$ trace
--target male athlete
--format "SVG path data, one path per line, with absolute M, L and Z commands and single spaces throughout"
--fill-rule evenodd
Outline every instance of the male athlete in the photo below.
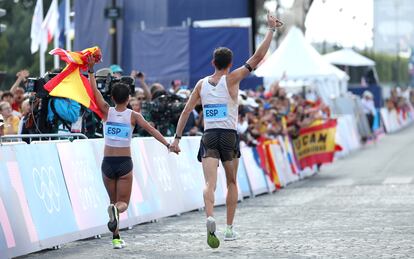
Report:
M 176 131 L 175 139 L 169 150 L 180 152 L 179 143 L 183 131 L 190 114 L 201 99 L 203 108 L 204 126 L 205 131 L 200 146 L 199 159 L 202 163 L 205 181 L 204 198 L 207 220 L 206 224 L 207 228 L 207 242 L 210 247 L 217 248 L 220 243 L 215 234 L 216 228 L 215 220 L 213 216 L 214 202 L 214 192 L 216 188 L 218 163 L 221 159 L 226 175 L 228 192 L 226 200 L 227 212 L 227 226 L 225 232 L 224 241 L 236 240 L 236 234 L 233 230 L 233 221 L 238 199 L 238 192 L 236 182 L 236 176 L 240 154 L 237 131 L 236 132 L 238 113 L 238 98 L 239 84 L 241 80 L 248 76 L 250 72 L 256 68 L 268 51 L 275 30 L 284 24 L 272 15 L 268 14 L 267 19 L 268 30 L 263 41 L 252 57 L 241 67 L 231 72 L 230 71 L 232 64 L 232 50 L 222 47 L 218 48 L 214 51 L 212 63 L 215 69 L 214 74 L 201 79 L 196 85 L 179 119 Z

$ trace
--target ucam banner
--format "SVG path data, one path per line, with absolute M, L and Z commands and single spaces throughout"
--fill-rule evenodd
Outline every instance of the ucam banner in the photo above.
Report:
M 301 167 L 303 169 L 307 167 L 311 167 L 314 165 L 332 162 L 334 157 L 334 153 L 341 150 L 341 148 L 335 144 L 335 137 L 337 121 L 335 119 L 331 119 L 321 124 L 301 129 L 299 133 L 299 137 L 294 141 L 294 145 L 295 151 Z

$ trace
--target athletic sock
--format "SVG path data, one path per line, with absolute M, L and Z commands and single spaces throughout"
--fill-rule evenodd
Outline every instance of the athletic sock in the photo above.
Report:
M 120 235 L 118 233 L 117 235 L 113 235 L 113 239 L 120 239 Z

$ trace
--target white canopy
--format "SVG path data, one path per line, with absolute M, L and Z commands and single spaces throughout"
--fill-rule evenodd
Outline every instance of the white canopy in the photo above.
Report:
M 267 87 L 276 80 L 284 79 L 297 81 L 302 80 L 305 85 L 315 87 L 319 95 L 327 105 L 333 97 L 339 96 L 347 91 L 347 81 L 349 78 L 347 74 L 329 63 L 306 41 L 302 32 L 296 27 L 292 27 L 287 35 L 277 50 L 272 54 L 265 61 L 256 71 L 256 75 L 264 77 L 264 83 Z
M 374 66 L 376 63 L 372 60 L 358 53 L 351 49 L 346 48 L 346 49 L 339 50 L 331 53 L 329 53 L 323 56 L 323 58 L 332 64 L 338 65 L 351 66 Z
M 341 79 L 347 78 L 347 74 L 342 71 L 323 59 L 321 55 L 306 41 L 302 32 L 296 27 L 292 27 L 287 35 L 277 50 L 272 54 L 265 61 L 256 71 L 255 75 L 267 78 L 281 79 L 285 73 L 288 79 L 308 79 L 334 77 Z

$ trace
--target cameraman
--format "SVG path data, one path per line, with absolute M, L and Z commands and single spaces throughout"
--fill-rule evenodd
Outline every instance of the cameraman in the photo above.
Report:
M 133 167 L 130 147 L 132 135 L 132 130 L 137 124 L 147 131 L 169 149 L 170 145 L 162 135 L 144 119 L 142 115 L 127 108 L 130 96 L 130 87 L 122 83 L 115 83 L 112 88 L 111 93 L 111 98 L 115 104 L 115 107 L 110 107 L 103 97 L 97 86 L 93 70 L 95 62 L 95 57 L 89 55 L 88 60 L 88 68 L 89 80 L 98 106 L 103 115 L 104 129 L 104 139 L 105 143 L 104 152 L 104 156 L 101 167 L 103 180 L 110 199 L 110 204 L 108 208 L 109 219 L 108 228 L 113 234 L 112 244 L 114 249 L 120 249 L 125 247 L 125 242 L 119 237 L 119 214 L 127 210 L 130 198 L 133 178 Z

